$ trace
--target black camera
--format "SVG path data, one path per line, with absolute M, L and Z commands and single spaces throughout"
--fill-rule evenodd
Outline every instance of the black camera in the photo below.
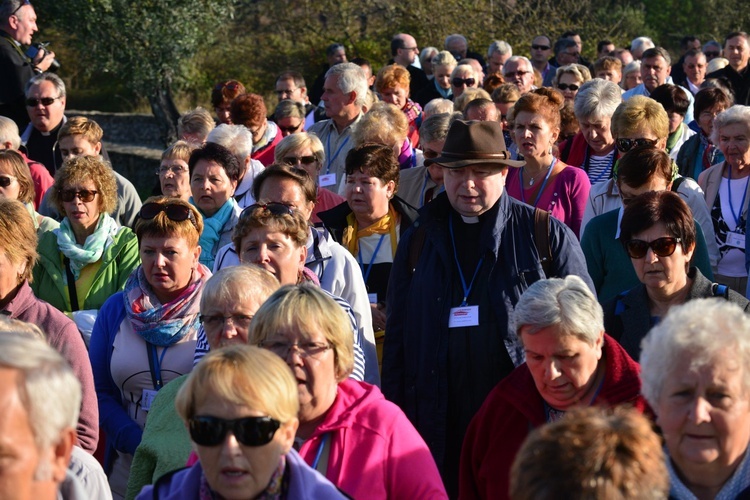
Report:
M 40 52 L 44 53 L 48 52 L 47 48 L 50 42 L 39 42 L 37 43 L 32 43 L 28 48 L 26 52 L 26 56 L 33 60 L 37 57 Z M 50 69 L 56 71 L 60 69 L 60 63 L 54 58 L 51 64 Z

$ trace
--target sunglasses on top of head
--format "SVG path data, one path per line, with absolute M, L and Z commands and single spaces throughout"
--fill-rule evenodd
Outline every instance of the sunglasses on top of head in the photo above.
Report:
M 169 203 L 165 204 L 152 202 L 143 205 L 142 206 L 139 212 L 139 217 L 146 220 L 150 220 L 156 217 L 159 213 L 164 212 L 169 219 L 175 222 L 181 222 L 190 219 L 195 226 L 195 218 L 190 207 L 180 204 Z
M 240 215 L 240 220 L 250 216 L 258 209 L 266 210 L 275 216 L 281 216 L 285 215 L 294 216 L 294 210 L 284 204 L 276 202 L 263 203 L 265 204 L 256 203 L 245 208 Z
M 624 138 L 619 138 L 615 140 L 617 149 L 621 151 L 622 153 L 626 153 L 632 149 L 637 146 L 649 145 L 654 146 L 657 141 L 655 140 L 643 138 L 630 139 Z

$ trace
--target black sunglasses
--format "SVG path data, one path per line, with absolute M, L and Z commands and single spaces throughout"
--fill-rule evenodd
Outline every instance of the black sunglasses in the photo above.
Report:
M 159 213 L 164 212 L 169 219 L 175 222 L 181 222 L 190 219 L 193 224 L 196 226 L 195 217 L 189 207 L 181 204 L 164 204 L 151 202 L 143 205 L 142 206 L 139 213 L 140 218 L 150 220 L 156 217 Z
M 83 202 L 92 202 L 98 191 L 94 190 L 82 190 L 78 191 L 70 189 L 72 190 L 61 190 L 59 191 L 62 201 L 67 202 L 72 202 L 77 197 Z
M 633 259 L 640 259 L 645 257 L 649 248 L 651 248 L 656 255 L 660 257 L 667 257 L 672 255 L 675 251 L 678 243 L 682 242 L 681 238 L 669 237 L 662 237 L 649 242 L 637 239 L 631 239 L 626 244 L 626 250 L 629 256 Z
M 270 203 L 260 204 L 256 203 L 245 208 L 240 215 L 240 220 L 250 216 L 258 208 L 269 211 L 272 215 L 277 216 L 287 215 L 292 216 L 294 215 L 294 210 L 284 204 L 275 202 L 268 202 Z
M 451 80 L 452 85 L 456 87 L 459 87 L 463 85 L 470 87 L 474 85 L 476 81 L 474 78 L 470 78 L 464 79 L 456 77 Z
M 531 45 L 531 48 L 535 50 L 540 50 L 545 51 L 550 49 L 550 46 L 546 45 Z
M 563 91 L 567 90 L 576 91 L 580 88 L 578 85 L 574 84 L 558 84 L 557 88 Z
M 714 58 L 719 57 L 720 53 L 718 52 L 706 52 L 704 53 L 707 58 Z
M 265 445 L 271 442 L 280 425 L 280 421 L 267 417 L 249 417 L 238 419 L 228 420 L 210 416 L 197 416 L 189 419 L 189 429 L 192 441 L 201 446 L 217 446 L 224 442 L 227 432 L 231 430 L 237 441 L 246 446 L 256 447 Z
M 282 161 L 284 164 L 292 166 L 297 165 L 298 162 L 304 165 L 309 165 L 314 163 L 318 160 L 316 155 L 311 155 L 309 156 L 295 156 L 283 157 Z
M 0 187 L 5 188 L 9 186 L 13 181 L 17 180 L 17 177 L 9 175 L 3 175 L 1 176 L 0 177 Z
M 300 129 L 304 122 L 301 121 L 297 126 L 292 126 L 286 127 L 279 125 L 277 125 L 280 130 L 284 133 L 288 134 L 292 134 L 296 132 Z
M 616 148 L 625 154 L 632 149 L 637 146 L 647 145 L 654 146 L 657 141 L 655 140 L 643 138 L 631 139 L 620 138 L 616 139 Z
M 57 100 L 61 98 L 61 96 L 56 97 L 44 97 L 39 99 L 31 98 L 26 99 L 25 102 L 27 107 L 37 107 L 40 102 L 44 106 L 49 106 L 53 104 Z

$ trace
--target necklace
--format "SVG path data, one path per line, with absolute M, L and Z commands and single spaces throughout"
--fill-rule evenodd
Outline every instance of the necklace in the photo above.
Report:
M 546 173 L 549 173 L 553 167 L 555 163 L 554 158 L 552 162 L 550 165 L 547 169 L 541 171 L 531 176 L 531 177 L 528 184 L 529 187 L 533 186 L 535 182 L 537 177 Z M 525 168 L 522 167 L 522 176 L 525 169 Z

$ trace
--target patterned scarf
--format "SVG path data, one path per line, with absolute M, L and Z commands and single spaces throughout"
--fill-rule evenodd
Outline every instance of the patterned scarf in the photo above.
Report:
M 383 234 L 390 233 L 392 252 L 394 256 L 398 243 L 398 239 L 396 233 L 396 229 L 399 217 L 392 204 L 389 204 L 389 210 L 387 214 L 381 218 L 375 223 L 364 229 L 359 230 L 355 215 L 351 212 L 347 217 L 347 226 L 344 230 L 342 238 L 342 244 L 356 257 L 359 251 L 358 239 L 366 237 L 375 234 Z
M 289 484 L 289 475 L 286 469 L 286 456 L 282 455 L 279 461 L 279 465 L 273 474 L 266 489 L 254 498 L 261 500 L 278 500 L 286 497 L 288 492 Z M 208 483 L 204 472 L 202 472 L 199 487 L 199 500 L 215 500 L 220 497 L 215 494 Z
M 222 229 L 231 218 L 237 205 L 235 199 L 230 197 L 218 211 L 211 217 L 207 217 L 197 205 L 192 197 L 188 201 L 197 208 L 203 217 L 204 227 L 199 239 L 199 244 L 202 250 L 199 261 L 212 270 L 215 258 L 214 249 L 220 238 Z
M 154 294 L 152 289 L 145 276 L 142 266 L 138 266 L 136 270 L 130 274 L 124 288 L 123 298 L 127 316 L 131 322 L 135 331 L 147 342 L 156 346 L 165 347 L 170 346 L 178 342 L 183 338 L 193 329 L 197 330 L 198 326 L 199 305 L 202 289 L 205 282 L 212 274 L 206 266 L 199 265 L 191 277 L 191 282 L 179 297 L 165 304 L 161 304 Z
M 422 113 L 422 109 L 420 105 L 414 102 L 410 99 L 408 99 L 402 110 L 406 115 L 408 122 L 411 123 L 417 119 Z
M 52 230 L 56 235 L 59 249 L 70 261 L 70 267 L 75 280 L 79 279 L 81 270 L 87 265 L 98 261 L 102 256 L 105 249 L 114 243 L 114 237 L 120 229 L 116 221 L 106 214 L 101 214 L 95 232 L 87 237 L 83 245 L 78 244 L 68 218 L 64 218 L 58 229 Z
M 702 161 L 703 170 L 706 170 L 713 165 L 725 160 L 722 152 L 715 147 L 708 136 L 700 129 L 698 133 L 700 138 L 700 142 L 703 150 L 701 161 Z

